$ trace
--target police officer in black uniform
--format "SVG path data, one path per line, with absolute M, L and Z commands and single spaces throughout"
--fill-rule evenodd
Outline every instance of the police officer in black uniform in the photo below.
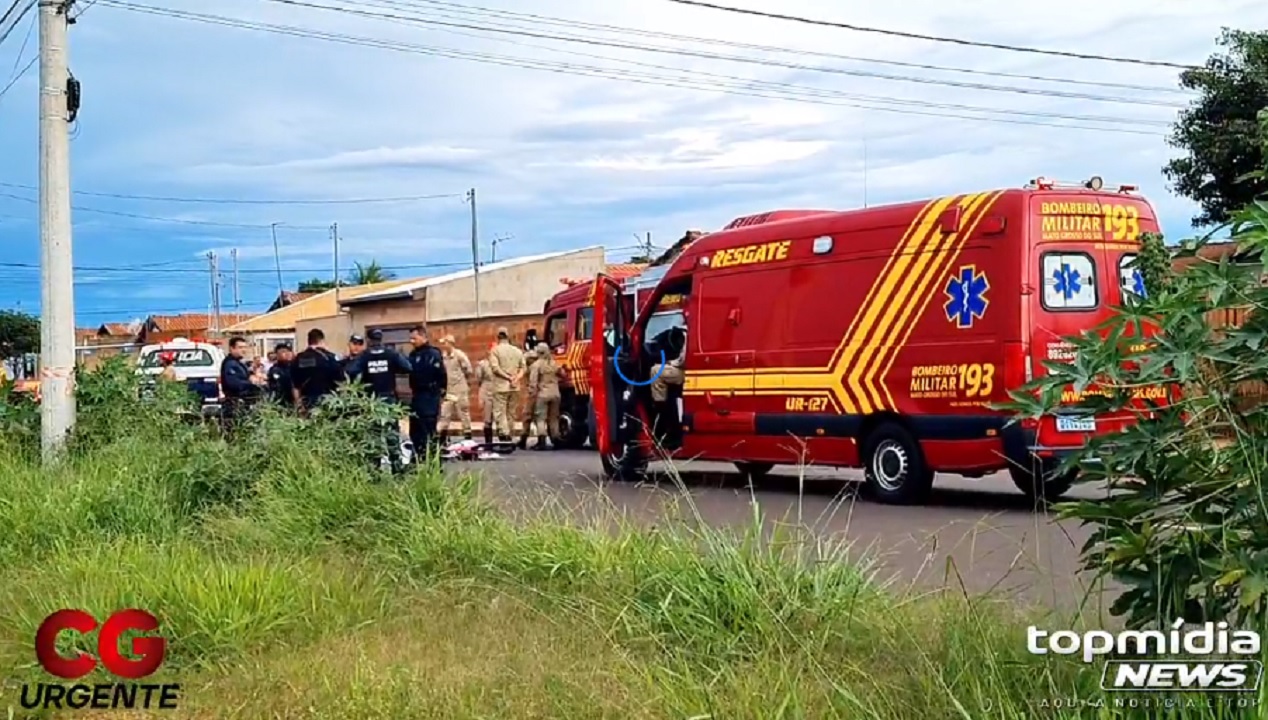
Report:
M 358 357 L 364 352 L 366 343 L 365 338 L 358 334 L 354 334 L 350 336 L 348 343 L 348 355 L 342 360 L 345 373 L 351 378 L 351 370 Z
M 374 396 L 387 401 L 394 402 L 398 401 L 396 379 L 398 375 L 409 375 L 412 368 L 411 364 L 400 352 L 382 346 L 382 330 L 375 329 L 368 332 L 369 348 L 355 356 L 347 367 L 347 374 L 350 380 L 359 379 L 367 385 Z
M 291 376 L 291 365 L 294 359 L 293 347 L 287 342 L 280 342 L 275 347 L 274 354 L 274 361 L 267 374 L 267 385 L 272 401 L 285 408 L 295 408 L 294 387 Z
M 230 339 L 228 344 L 229 352 L 223 361 L 220 370 L 220 378 L 221 390 L 224 396 L 223 416 L 226 430 L 231 430 L 250 404 L 259 396 L 260 389 L 251 380 L 251 372 L 243 360 L 247 344 L 244 338 L 236 336 Z
M 369 348 L 357 354 L 347 366 L 347 373 L 350 381 L 360 381 L 366 384 L 376 398 L 394 404 L 398 402 L 397 389 L 397 375 L 408 375 L 411 370 L 410 362 L 402 355 L 393 349 L 383 347 L 382 343 L 383 335 L 381 330 L 373 329 L 368 332 Z M 401 450 L 399 427 L 393 422 L 379 429 L 387 439 L 389 459 L 394 463 L 399 459 Z
M 447 375 L 442 354 L 439 349 L 429 343 L 426 327 L 419 325 L 411 329 L 410 338 L 414 348 L 409 357 L 411 368 L 410 377 L 411 397 L 410 438 L 419 457 L 426 457 L 429 452 L 436 450 L 435 441 L 438 419 L 443 396 L 447 388 Z
M 325 347 L 325 334 L 320 328 L 314 328 L 307 333 L 308 348 L 296 355 L 291 368 L 291 377 L 295 390 L 295 395 L 301 407 L 306 410 L 311 410 L 326 396 L 334 392 L 338 384 L 347 379 L 342 365 L 332 352 Z

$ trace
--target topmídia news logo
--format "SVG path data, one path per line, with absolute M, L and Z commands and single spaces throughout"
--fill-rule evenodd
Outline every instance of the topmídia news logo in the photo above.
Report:
M 1178 618 L 1167 630 L 1129 630 L 1114 632 L 1100 630 L 1077 632 L 1067 630 L 1050 632 L 1031 626 L 1027 632 L 1028 651 L 1034 654 L 1081 655 L 1083 661 L 1090 664 L 1101 658 L 1106 659 L 1101 675 L 1101 689 L 1108 691 L 1174 691 L 1253 692 L 1259 690 L 1263 676 L 1260 635 L 1248 630 L 1232 630 L 1227 622 L 1190 625 Z

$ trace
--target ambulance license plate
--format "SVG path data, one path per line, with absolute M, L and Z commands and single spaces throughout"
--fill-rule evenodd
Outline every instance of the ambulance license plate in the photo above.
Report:
M 1059 432 L 1095 432 L 1096 428 L 1096 422 L 1094 418 L 1073 417 L 1065 416 L 1058 416 L 1056 419 L 1056 427 Z

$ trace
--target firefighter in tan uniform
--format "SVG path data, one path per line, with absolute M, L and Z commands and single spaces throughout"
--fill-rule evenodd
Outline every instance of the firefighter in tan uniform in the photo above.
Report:
M 520 407 L 519 418 L 521 425 L 521 432 L 518 442 L 519 449 L 527 449 L 528 438 L 532 433 L 533 414 L 535 401 L 532 385 L 526 382 L 522 389 L 521 398 L 523 402 Z M 537 355 L 535 346 L 526 350 L 524 355 L 525 365 L 525 379 L 531 377 L 532 370 L 537 360 Z
M 513 435 L 512 419 L 514 415 L 515 398 L 525 369 L 524 355 L 521 350 L 509 343 L 509 331 L 504 327 L 499 327 L 497 334 L 497 343 L 489 355 L 490 368 L 494 377 L 491 389 L 493 404 L 493 419 L 500 439 L 507 442 L 512 441 Z
M 486 444 L 492 444 L 494 437 L 492 387 L 494 380 L 488 355 L 477 364 L 474 373 L 478 391 L 478 399 L 481 410 L 484 440 Z M 490 345 L 489 352 L 493 350 L 494 345 Z
M 559 381 L 562 370 L 555 362 L 547 343 L 540 343 L 535 347 L 536 359 L 529 371 L 528 390 L 533 399 L 533 420 L 536 425 L 538 437 L 534 450 L 546 450 L 548 436 L 552 450 L 556 446 L 559 436 L 559 418 L 561 398 Z
M 467 354 L 455 346 L 455 338 L 451 335 L 446 335 L 440 342 L 448 380 L 446 392 L 441 409 L 440 422 L 445 424 L 445 431 L 453 430 L 451 426 L 455 416 L 461 424 L 462 431 L 465 439 L 472 439 L 470 412 L 470 394 L 468 381 L 474 372 Z

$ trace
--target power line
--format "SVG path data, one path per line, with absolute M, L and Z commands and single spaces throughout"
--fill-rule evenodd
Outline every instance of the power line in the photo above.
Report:
M 463 197 L 459 193 L 387 197 L 373 197 L 342 199 L 247 199 L 180 197 L 82 191 L 74 191 L 80 195 L 108 198 L 162 202 L 198 204 L 251 205 L 336 205 L 406 202 Z M 0 182 L 0 187 L 29 190 L 37 190 L 37 186 L 4 182 Z
M 164 217 L 122 212 L 82 206 L 75 205 L 71 206 L 76 211 L 93 213 L 158 222 L 204 226 L 251 229 L 268 229 L 271 225 L 263 224 L 232 223 L 212 221 Z M 0 192 L 0 196 L 35 204 L 38 200 L 10 193 L 4 193 Z M 288 225 L 287 228 L 303 230 L 325 230 L 326 226 Z
M 814 19 L 798 16 L 719 5 L 699 0 L 669 0 L 674 3 L 751 16 L 782 20 L 825 27 L 831 27 L 860 32 L 989 49 L 1089 60 L 1186 70 L 1197 69 L 1197 66 L 1187 64 L 1127 57 L 1101 55 L 986 42 L 943 36 L 939 36 L 863 26 L 853 24 Z
M 0 88 L 0 100 L 4 97 L 10 89 L 16 85 L 35 64 L 38 59 L 38 55 L 32 57 L 24 67 L 2 88 Z
M 461 16 L 482 15 L 528 22 L 537 25 L 552 25 L 575 29 L 579 28 L 667 40 L 687 42 L 760 52 L 777 53 L 841 61 L 846 61 L 934 71 L 1042 82 L 1175 94 L 1190 95 L 1192 91 L 1180 87 L 1109 82 L 988 70 L 855 56 L 687 35 L 576 20 L 532 13 L 527 13 L 435 0 L 379 0 L 382 5 L 419 8 L 424 5 L 449 9 L 436 12 L 450 12 Z
M 28 26 L 27 31 L 16 55 L 14 61 L 10 76 L 10 80 L 17 76 L 19 68 L 18 67 L 32 36 L 37 23 L 37 18 L 33 16 Z M 14 21 L 14 28 L 20 19 L 20 18 Z M 0 38 L 1 44 L 4 38 Z
M 1003 117 L 984 117 L 924 109 L 935 104 L 889 98 L 886 102 L 911 105 L 901 108 L 835 100 L 843 94 L 820 89 L 768 83 L 738 78 L 740 85 L 680 77 L 667 77 L 615 69 L 569 63 L 553 62 L 427 46 L 313 30 L 308 28 L 261 23 L 239 19 L 125 2 L 121 0 L 99 0 L 99 4 L 119 9 L 209 24 L 407 53 L 466 60 L 489 64 L 611 80 L 617 80 L 646 85 L 859 109 L 909 115 L 1020 125 L 1089 130 L 1162 137 L 1164 132 L 1122 127 L 1093 126 Z M 1046 113 L 1034 113 L 986 108 L 967 108 L 973 111 L 1017 115 L 1039 115 L 1046 118 L 1059 117 Z M 1166 124 L 1161 121 L 1147 121 L 1113 118 L 1108 121 L 1141 125 Z M 1102 120 L 1083 118 L 1090 123 Z
M 530 30 L 439 20 L 422 17 L 366 10 L 299 0 L 264 0 L 277 4 L 342 13 L 377 19 L 431 26 L 468 29 L 483 33 L 493 33 L 644 52 L 831 74 L 989 91 L 1114 103 L 1143 105 L 1179 109 L 1185 105 L 1165 101 L 1107 96 L 1072 92 L 964 82 L 924 77 L 895 75 L 868 71 L 826 67 L 756 58 L 606 40 L 587 36 L 563 35 Z M 895 99 L 873 96 L 865 100 L 887 102 Z M 616 58 L 590 55 L 606 60 L 630 62 Z M 678 70 L 662 66 L 649 66 L 661 69 Z M 391 6 L 400 4 L 385 2 Z
M 192 258 L 188 259 L 129 265 L 100 266 L 86 265 L 78 265 L 73 268 L 77 271 L 100 273 L 152 273 L 161 269 L 163 274 L 185 274 L 206 275 L 206 266 L 181 268 L 173 266 L 180 264 L 190 265 L 203 263 L 203 259 Z M 393 272 L 412 270 L 424 270 L 444 268 L 470 268 L 471 262 L 452 262 L 417 263 L 378 265 L 382 270 Z M 295 275 L 308 274 L 320 276 L 324 270 L 316 267 L 283 267 L 282 272 Z M 0 270 L 8 269 L 21 270 L 38 270 L 40 266 L 34 263 L 0 262 Z M 244 274 L 272 274 L 277 271 L 274 267 L 266 268 L 243 268 L 238 271 Z M 634 245 L 629 245 L 605 248 L 606 252 L 618 252 L 645 248 L 645 243 Z
M 0 44 L 3 44 L 10 36 L 13 31 L 21 22 L 23 18 L 36 4 L 35 0 L 30 0 L 14 18 L 11 24 L 0 33 Z M 1 27 L 7 19 L 17 8 L 21 0 L 16 0 L 13 4 L 0 20 Z

